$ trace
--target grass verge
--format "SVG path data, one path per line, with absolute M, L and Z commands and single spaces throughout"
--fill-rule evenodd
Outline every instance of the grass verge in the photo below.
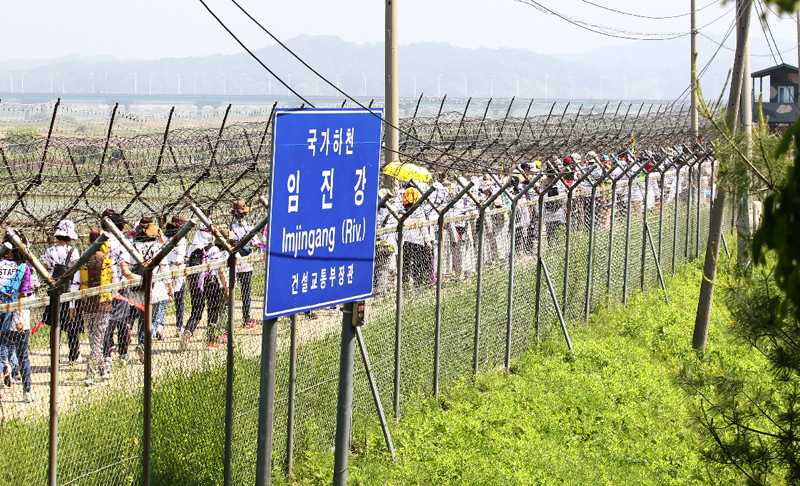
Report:
M 627 307 L 613 306 L 594 315 L 588 324 L 571 323 L 571 331 L 575 349 L 568 352 L 562 338 L 554 332 L 539 348 L 523 354 L 508 370 L 489 372 L 447 388 L 438 399 L 432 398 L 409 405 L 400 424 L 391 424 L 399 461 L 392 464 L 378 427 L 371 421 L 356 424 L 349 473 L 350 484 L 729 484 L 736 481 L 729 473 L 704 461 L 692 425 L 691 404 L 675 382 L 675 371 L 681 362 L 693 359 L 691 340 L 701 272 L 697 264 L 685 267 L 667 281 L 671 304 L 664 304 L 663 291 L 636 295 Z M 721 354 L 756 364 L 760 359 L 749 350 L 732 343 L 723 332 L 726 324 L 726 310 L 717 306 L 713 311 L 708 355 Z M 332 453 L 309 453 L 298 459 L 295 476 L 285 481 L 291 484 L 321 484 L 329 482 L 332 469 Z

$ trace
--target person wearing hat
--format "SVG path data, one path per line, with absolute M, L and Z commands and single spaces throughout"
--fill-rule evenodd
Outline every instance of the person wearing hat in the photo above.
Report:
M 112 311 L 112 292 L 105 292 L 99 294 L 86 297 L 83 302 L 83 313 L 88 331 L 90 347 L 90 354 L 87 360 L 87 370 L 84 382 L 86 386 L 92 386 L 95 381 L 95 377 L 98 372 L 103 380 L 107 380 L 109 371 L 103 354 L 103 350 L 109 318 Z M 110 244 L 106 241 L 73 276 L 71 291 L 86 290 L 111 284 L 113 262 L 108 253 Z M 102 232 L 101 228 L 95 228 L 90 231 L 89 242 L 93 243 L 101 236 Z
M 180 338 L 183 333 L 183 325 L 185 308 L 186 278 L 182 275 L 171 280 L 174 298 L 176 330 L 176 336 Z M 175 246 L 165 258 L 165 262 L 169 271 L 184 270 L 185 266 L 188 245 L 185 236 Z M 164 236 L 170 239 L 176 235 L 187 222 L 185 218 L 178 213 L 165 225 Z
M 431 227 L 407 229 L 404 233 L 403 249 L 404 255 L 402 278 L 403 283 L 407 283 L 412 277 L 414 286 L 421 287 L 429 278 L 432 262 L 433 251 L 432 247 L 434 239 L 431 233 Z M 412 186 L 403 191 L 402 201 L 405 213 L 409 211 L 419 200 L 421 196 L 418 190 Z M 427 219 L 423 208 L 417 208 L 411 216 L 406 220 L 405 225 L 419 224 Z
M 74 223 L 70 220 L 63 220 L 58 223 L 57 228 L 53 235 L 58 243 L 46 250 L 41 261 L 48 271 L 55 279 L 59 278 L 78 261 L 80 254 L 79 250 L 71 246 L 71 242 L 78 239 Z M 68 306 L 62 306 L 60 321 L 62 330 L 66 332 L 69 350 L 68 354 L 69 362 L 73 364 L 82 360 L 79 341 L 82 328 L 81 301 L 71 301 Z M 51 321 L 48 308 L 43 317 L 43 321 L 51 325 Z
M 120 364 L 126 364 L 128 359 L 127 350 L 130 339 L 130 327 L 136 319 L 137 313 L 136 309 L 123 299 L 127 299 L 131 296 L 128 288 L 123 288 L 112 296 L 112 310 L 107 328 L 103 352 L 106 370 L 110 371 L 112 367 L 112 355 L 115 350 L 119 354 Z M 101 227 L 108 240 L 108 255 L 112 261 L 112 282 L 119 282 L 136 278 L 130 270 L 131 257 L 114 234 L 110 232 L 104 220 L 108 218 L 121 233 L 127 224 L 123 217 L 112 209 L 106 209 L 101 216 Z M 114 346 L 114 335 L 116 331 L 118 338 L 118 345 Z
M 242 299 L 242 310 L 243 328 L 248 329 L 254 327 L 256 323 L 256 319 L 250 317 L 251 297 L 251 286 L 254 267 L 251 262 L 239 263 L 237 260 L 236 273 L 236 281 L 238 282 Z M 254 228 L 252 225 L 246 221 L 246 216 L 251 208 L 247 207 L 244 200 L 240 199 L 233 202 L 232 211 L 233 220 L 230 226 L 230 233 L 233 240 L 230 244 L 235 245 Z M 259 246 L 260 240 L 257 235 L 250 239 L 236 257 L 242 258 L 250 255 L 255 247 Z
M 154 338 L 163 339 L 164 335 L 163 327 L 167 305 L 174 296 L 171 281 L 167 280 L 159 280 L 152 283 L 150 294 L 151 306 L 151 327 L 149 331 Z M 134 234 L 134 248 L 142 257 L 146 263 L 152 260 L 164 247 L 162 240 L 162 231 L 152 218 L 141 218 Z M 145 326 L 146 317 L 144 311 L 138 310 L 138 344 L 135 350 L 140 361 L 144 362 Z M 140 288 L 131 292 L 131 300 L 144 305 L 144 289 Z M 168 271 L 168 266 L 162 261 L 154 271 L 154 273 L 163 273 Z
M 229 295 L 227 276 L 227 267 L 223 266 L 216 270 L 187 275 L 187 283 L 189 288 L 191 304 L 191 312 L 182 335 L 180 345 L 180 351 L 187 351 L 191 340 L 195 333 L 206 307 L 208 307 L 206 346 L 210 349 L 217 348 L 216 329 L 221 308 L 227 302 Z M 205 226 L 201 224 L 189 248 L 189 266 L 211 263 L 228 260 L 228 252 L 218 246 L 215 237 Z M 224 239 L 229 240 L 230 234 L 226 228 L 219 228 L 219 232 Z

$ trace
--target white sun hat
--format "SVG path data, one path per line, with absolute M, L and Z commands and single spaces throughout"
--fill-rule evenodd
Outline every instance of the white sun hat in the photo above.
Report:
M 72 240 L 77 240 L 78 236 L 76 232 L 74 223 L 70 220 L 63 220 L 60 221 L 54 234 L 55 237 L 61 236 L 70 238 Z

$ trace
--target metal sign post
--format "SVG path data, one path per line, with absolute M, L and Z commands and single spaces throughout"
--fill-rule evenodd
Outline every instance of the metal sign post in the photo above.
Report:
M 259 442 L 257 464 L 257 484 L 270 484 L 272 424 L 274 406 L 275 324 L 278 317 L 345 303 L 343 326 L 334 483 L 346 484 L 352 412 L 352 392 L 355 331 L 352 327 L 353 301 L 372 297 L 382 128 L 382 110 L 344 109 L 322 109 L 290 110 L 275 110 L 270 187 L 268 245 L 266 264 L 264 314 L 265 321 L 260 410 L 271 412 L 259 414 Z

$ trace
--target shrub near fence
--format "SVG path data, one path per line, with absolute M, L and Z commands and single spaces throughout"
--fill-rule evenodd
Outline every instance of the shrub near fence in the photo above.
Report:
M 429 214 L 402 226 L 405 242 L 413 231 L 431 231 L 433 252 L 423 260 L 402 252 L 397 222 L 391 218 L 378 232 L 381 243 L 376 264 L 376 296 L 368 302 L 363 334 L 377 386 L 388 414 L 400 417 L 405 403 L 473 373 L 503 366 L 545 336 L 556 331 L 568 340 L 567 320 L 585 319 L 595 307 L 659 285 L 658 271 L 665 273 L 703 252 L 714 185 L 714 161 L 687 155 L 663 161 L 648 173 L 633 163 L 628 173 L 640 172 L 636 178 L 609 174 L 551 198 L 534 185 L 512 205 L 512 191 L 480 212 L 469 194 L 463 196 L 467 212 L 452 208 L 439 220 L 432 208 L 423 204 L 415 211 Z M 2 477 L 5 484 L 46 484 L 50 441 L 51 351 L 56 353 L 61 369 L 58 383 L 57 484 L 138 484 L 143 482 L 143 457 L 148 457 L 153 484 L 221 484 L 226 463 L 225 441 L 230 438 L 230 468 L 233 484 L 253 484 L 256 467 L 262 344 L 261 328 L 244 329 L 240 282 L 227 280 L 236 305 L 229 307 L 219 291 L 203 304 L 220 312 L 215 329 L 204 315 L 186 352 L 179 351 L 174 302 L 166 308 L 164 340 L 152 339 L 148 375 L 135 357 L 137 323 L 129 322 L 133 335 L 128 366 L 116 361 L 109 380 L 85 387 L 86 362 L 69 362 L 66 343 L 52 346 L 45 326 L 30 341 L 35 403 L 22 405 L 20 386 L 2 390 Z M 278 322 L 278 356 L 272 467 L 279 471 L 291 458 L 286 438 L 291 434 L 295 456 L 306 447 L 330 447 L 334 439 L 341 317 L 338 309 L 325 309 Z M 144 306 L 155 307 L 157 285 L 181 277 L 209 281 L 228 274 L 225 260 L 172 272 L 155 272 L 152 293 Z M 253 265 L 251 317 L 261 317 L 264 285 L 264 253 L 237 258 L 236 265 Z M 353 408 L 357 417 L 370 419 L 376 412 L 365 369 L 357 359 Z M 60 303 L 65 309 L 77 303 L 85 323 L 94 309 L 86 306 L 92 291 L 64 292 Z M 39 320 L 48 299 L 43 293 L 13 306 L 31 310 L 33 323 Z M 551 225 L 539 216 L 548 203 L 561 204 L 565 224 Z M 149 423 L 144 408 L 146 382 L 152 381 L 152 413 Z M 288 374 L 294 342 L 297 375 L 292 396 Z M 187 293 L 182 298 L 186 308 L 184 323 L 199 303 Z M 233 341 L 232 375 L 228 374 L 225 338 Z M 151 450 L 147 456 L 143 447 L 145 426 L 151 427 Z M 79 346 L 84 357 L 89 357 L 89 344 L 83 335 Z M 226 436 L 226 406 L 231 408 L 231 428 Z M 232 401 L 226 402 L 226 384 L 233 383 Z M 122 284 L 110 284 L 98 292 L 118 291 Z M 294 408 L 294 428 L 288 426 L 289 408 Z M 403 284 L 404 266 L 413 279 Z M 227 328 L 227 314 L 233 313 L 233 328 Z

